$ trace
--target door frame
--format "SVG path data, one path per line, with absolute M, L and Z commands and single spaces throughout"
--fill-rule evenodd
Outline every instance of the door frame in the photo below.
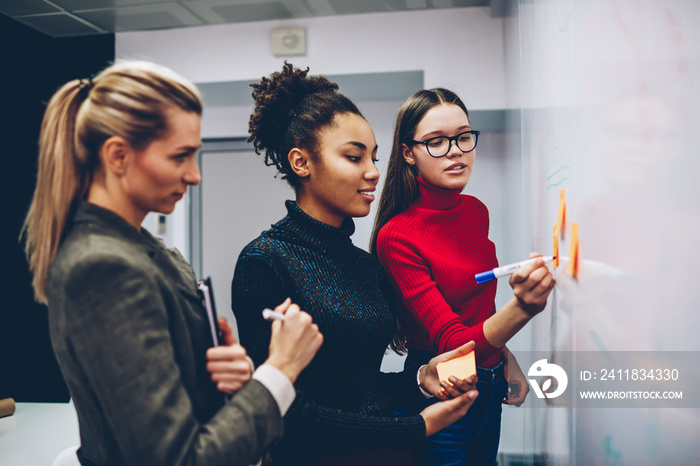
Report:
M 202 226 L 202 190 L 201 183 L 190 188 L 189 216 L 188 229 L 189 242 L 188 245 L 190 261 L 197 277 L 202 277 L 203 261 Z M 201 173 L 203 170 L 203 157 L 206 153 L 227 152 L 250 152 L 254 150 L 252 144 L 248 143 L 244 137 L 237 138 L 212 138 L 203 140 L 202 146 L 196 155 L 196 160 Z

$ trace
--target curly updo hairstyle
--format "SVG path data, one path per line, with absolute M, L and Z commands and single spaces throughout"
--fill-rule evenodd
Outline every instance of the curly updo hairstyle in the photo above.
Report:
M 266 166 L 275 165 L 282 177 L 296 190 L 300 185 L 300 179 L 293 171 L 288 160 L 289 151 L 294 148 L 307 149 L 313 157 L 317 157 L 319 152 L 319 133 L 323 128 L 334 125 L 334 117 L 338 114 L 355 114 L 363 116 L 352 101 L 337 91 L 338 85 L 323 76 L 307 76 L 309 69 L 302 70 L 285 61 L 282 71 L 276 72 L 256 83 L 251 84 L 255 107 L 249 121 L 249 136 L 248 141 L 253 143 L 256 153 L 261 154 L 264 150 Z

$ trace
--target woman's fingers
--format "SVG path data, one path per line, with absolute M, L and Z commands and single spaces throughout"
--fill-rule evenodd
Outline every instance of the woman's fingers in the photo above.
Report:
M 223 317 L 219 317 L 217 320 L 220 329 L 224 336 L 224 344 L 229 346 L 237 343 L 236 339 L 233 333 L 233 329 L 227 319 Z
M 477 378 L 476 376 L 470 377 L 466 379 L 459 379 L 451 375 L 447 381 L 441 381 L 440 385 L 442 389 L 442 393 L 446 397 L 440 399 L 454 398 L 463 394 L 464 393 L 475 389 L 475 385 Z
M 533 287 L 531 291 L 536 298 L 537 298 L 543 295 L 548 295 L 554 286 L 555 282 L 553 276 L 549 274 L 543 278 L 535 287 Z
M 292 299 L 288 297 L 282 303 L 275 307 L 275 311 L 282 314 L 285 314 L 290 306 L 292 305 Z
M 227 346 L 221 346 L 209 348 L 206 353 L 207 360 L 211 361 L 224 360 L 238 360 L 236 359 L 246 360 L 247 353 L 244 347 L 238 344 Z
M 523 267 L 511 276 L 509 282 L 518 301 L 521 307 L 528 313 L 535 314 L 543 310 L 546 304 L 549 294 L 553 288 L 555 283 L 553 276 L 543 260 L 538 260 L 533 263 Z M 542 256 L 538 253 L 532 253 L 530 257 L 537 257 Z
M 527 282 L 537 278 L 537 274 L 533 277 L 533 273 L 543 268 L 545 269 L 544 274 L 549 270 L 545 266 L 544 260 L 538 260 L 533 263 L 524 266 L 519 269 L 511 275 L 509 282 L 512 287 L 515 285 L 521 284 L 525 285 Z
M 213 373 L 219 373 L 226 374 L 224 373 L 239 374 L 249 374 L 251 370 L 250 364 L 246 361 L 242 361 L 228 362 L 224 361 L 218 362 L 213 362 L 209 361 L 206 366 L 208 372 Z
M 216 386 L 217 390 L 223 393 L 233 394 L 239 390 L 245 385 L 241 382 L 219 382 Z

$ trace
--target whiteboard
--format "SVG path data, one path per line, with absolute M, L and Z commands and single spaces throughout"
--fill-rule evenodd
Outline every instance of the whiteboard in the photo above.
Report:
M 551 252 L 561 189 L 566 191 L 567 234 L 573 222 L 578 223 L 581 261 L 577 280 L 565 272 L 571 237 L 560 241 L 561 266 L 554 271 L 558 283 L 546 312 L 531 322 L 532 349 L 545 351 L 555 359 L 557 353 L 591 351 L 634 351 L 643 354 L 662 351 L 700 351 L 700 315 L 697 304 L 700 252 L 700 151 L 698 147 L 700 128 L 700 1 L 553 0 L 519 2 L 516 26 L 519 37 L 519 87 L 521 100 L 523 193 L 512 201 L 526 212 L 523 226 L 531 239 L 532 250 Z M 700 464 L 700 414 L 698 409 L 579 409 L 574 401 L 562 407 L 529 412 L 524 423 L 532 452 L 541 452 L 555 464 Z

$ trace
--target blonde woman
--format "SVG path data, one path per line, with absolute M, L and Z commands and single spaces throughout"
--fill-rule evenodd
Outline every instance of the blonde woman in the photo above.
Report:
M 72 80 L 59 89 L 49 101 L 41 128 L 37 186 L 25 224 L 26 247 L 37 299 L 48 305 L 52 343 L 77 411 L 81 435 L 80 462 L 86 465 L 112 465 L 251 464 L 282 434 L 282 417 L 294 397 L 293 382 L 321 345 L 322 337 L 311 318 L 288 300 L 278 307 L 288 318 L 273 325 L 269 357 L 252 376 L 249 371 L 238 376 L 240 389 L 227 404 L 208 373 L 225 373 L 217 365 L 236 362 L 234 357 L 222 362 L 206 350 L 212 345 L 205 311 L 197 294 L 193 270 L 177 251 L 167 248 L 140 226 L 148 212 L 170 213 L 189 187 L 201 181 L 194 155 L 200 146 L 201 98 L 193 85 L 170 70 L 145 62 L 126 62 L 110 66 L 92 80 Z M 228 349 L 245 358 L 243 347 L 232 345 Z

